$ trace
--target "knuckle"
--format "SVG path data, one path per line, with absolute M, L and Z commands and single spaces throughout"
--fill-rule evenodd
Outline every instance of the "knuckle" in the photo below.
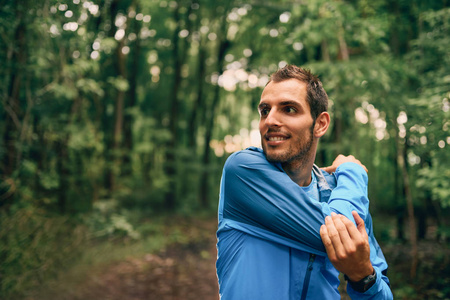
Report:
M 352 221 L 350 221 L 347 217 L 343 216 L 341 219 L 342 222 L 346 225 L 354 225 Z
M 346 253 L 338 252 L 336 255 L 337 259 L 343 261 L 341 260 L 346 260 L 348 256 L 347 255 Z
M 329 234 L 329 235 L 331 239 L 335 239 L 340 235 L 336 232 L 334 231 Z
M 348 247 L 347 251 L 349 255 L 352 255 L 356 253 L 357 252 L 357 248 L 354 246 L 352 245 Z
M 356 244 L 355 246 L 359 249 L 365 248 L 366 246 L 366 244 L 364 240 L 362 239 L 358 239 L 360 240 L 357 240 L 355 244 Z
M 332 244 L 331 241 L 324 241 L 324 245 L 326 249 L 332 248 Z
M 333 226 L 336 226 L 336 229 L 339 231 L 341 231 L 345 229 L 345 225 L 341 222 L 335 222 L 337 223 Z

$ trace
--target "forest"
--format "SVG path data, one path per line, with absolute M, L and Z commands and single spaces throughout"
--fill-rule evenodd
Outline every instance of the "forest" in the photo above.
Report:
M 167 267 L 178 264 L 157 255 L 190 249 L 189 253 L 207 261 L 214 271 L 214 250 L 219 185 L 223 165 L 230 153 L 260 144 L 258 105 L 261 93 L 271 74 L 288 63 L 305 67 L 318 74 L 330 99 L 331 126 L 320 142 L 315 164 L 329 166 L 338 154 L 354 155 L 369 169 L 369 198 L 375 233 L 389 264 L 389 276 L 395 299 L 450 299 L 450 118 L 450 6 L 448 0 L 248 0 L 20 0 L 2 0 L 0 7 L 0 271 L 0 299 L 88 299 L 80 287 L 82 279 L 132 257 L 146 257 Z M 209 295 L 191 299 L 217 299 L 214 285 Z M 158 282 L 170 288 L 172 276 Z M 120 299 L 148 299 L 128 296 L 122 294 Z M 103 299 L 97 293 L 93 299 Z

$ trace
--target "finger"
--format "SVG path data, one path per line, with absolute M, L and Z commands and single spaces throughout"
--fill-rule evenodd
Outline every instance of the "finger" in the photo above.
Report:
M 366 172 L 367 173 L 368 173 L 368 169 L 362 164 L 360 164 Z
M 321 168 L 321 169 L 330 174 L 334 172 L 335 171 L 335 167 L 331 166 L 327 166 L 329 167 L 325 167 Z
M 347 227 L 341 219 L 348 220 L 345 216 L 332 213 L 332 218 L 335 226 L 339 234 L 340 239 L 345 250 L 350 250 L 350 251 L 354 250 L 354 245 L 352 240 L 349 234 Z
M 331 261 L 332 261 L 336 260 L 336 256 L 334 248 L 330 238 L 329 237 L 327 229 L 328 228 L 324 225 L 322 225 L 320 229 L 320 235 L 322 239 L 322 241 L 324 245 L 328 256 Z
M 343 215 L 340 215 L 341 219 L 341 222 L 345 225 L 349 235 L 352 240 L 355 241 L 356 241 L 362 238 L 361 234 L 353 222 Z
M 333 221 L 332 217 L 328 216 L 325 219 L 325 224 L 327 228 L 328 234 L 336 254 L 338 257 L 344 255 L 345 250 L 340 237 L 338 230 L 337 230 Z
M 367 235 L 367 232 L 365 227 L 365 223 L 364 221 L 359 215 L 356 211 L 352 211 L 352 214 L 354 218 L 359 232 L 364 235 Z
M 362 164 L 360 160 L 358 160 L 355 158 L 356 163 L 360 165 L 362 168 L 363 166 L 363 168 L 366 172 L 367 173 L 368 173 L 368 169 L 365 167 L 366 166 Z

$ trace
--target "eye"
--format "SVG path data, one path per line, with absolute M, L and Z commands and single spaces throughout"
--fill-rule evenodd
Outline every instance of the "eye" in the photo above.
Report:
M 260 110 L 260 113 L 261 117 L 267 116 L 269 113 L 270 109 L 266 107 L 262 107 Z
M 295 113 L 297 112 L 296 108 L 295 108 L 291 106 L 288 106 L 284 108 L 285 112 L 291 114 Z

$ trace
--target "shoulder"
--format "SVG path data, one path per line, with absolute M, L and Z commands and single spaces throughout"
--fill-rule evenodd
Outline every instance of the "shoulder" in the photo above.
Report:
M 246 174 L 250 176 L 254 176 L 258 173 L 265 174 L 264 176 L 269 176 L 268 171 L 272 175 L 284 172 L 280 164 L 278 163 L 272 163 L 267 160 L 261 148 L 252 147 L 233 153 L 227 160 L 223 169 L 225 175 L 231 173 L 237 175 L 241 174 L 242 175 Z
M 224 167 L 226 169 L 241 166 L 248 166 L 256 164 L 270 164 L 265 157 L 264 153 L 263 153 L 262 149 L 254 147 L 249 148 L 236 152 L 230 155 L 227 160 Z

